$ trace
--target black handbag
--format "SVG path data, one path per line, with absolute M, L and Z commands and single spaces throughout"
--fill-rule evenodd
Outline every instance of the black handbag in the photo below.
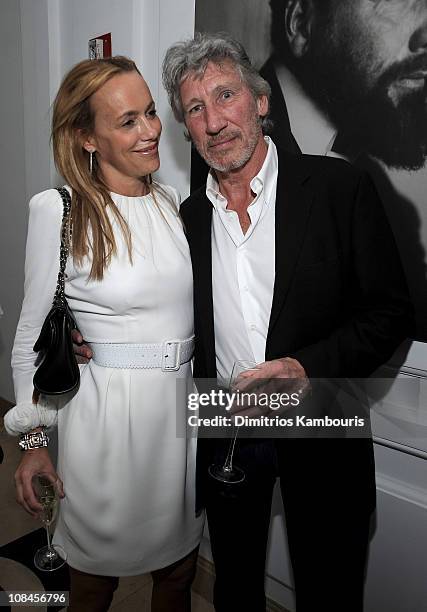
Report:
M 57 285 L 52 306 L 42 326 L 40 334 L 33 348 L 34 351 L 39 353 L 37 360 L 38 366 L 33 378 L 34 389 L 40 394 L 49 395 L 60 395 L 74 390 L 79 384 L 80 374 L 73 348 L 72 332 L 77 326 L 64 294 L 65 270 L 69 249 L 67 237 L 71 207 L 71 197 L 66 188 L 57 188 L 63 202 L 63 215 L 61 229 L 60 266 L 58 274 Z

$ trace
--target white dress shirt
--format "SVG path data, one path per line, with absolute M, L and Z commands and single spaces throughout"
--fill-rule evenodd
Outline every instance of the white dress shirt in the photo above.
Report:
M 251 224 L 245 235 L 242 231 L 237 213 L 227 209 L 227 200 L 220 192 L 214 173 L 210 172 L 207 179 L 206 194 L 213 205 L 212 230 L 212 275 L 216 360 L 218 379 L 224 383 L 228 383 L 234 362 L 238 360 L 250 360 L 259 363 L 265 361 L 265 349 L 272 302 L 275 276 L 275 205 L 278 167 L 277 150 L 270 138 L 265 137 L 269 149 L 261 170 L 250 182 L 251 190 L 256 196 L 247 209 Z

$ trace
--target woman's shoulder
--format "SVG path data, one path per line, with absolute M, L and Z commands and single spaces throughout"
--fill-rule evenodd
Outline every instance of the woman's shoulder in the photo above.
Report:
M 165 199 L 172 203 L 177 210 L 180 208 L 181 198 L 178 190 L 170 185 L 165 184 L 154 181 L 153 186 L 158 194 L 159 194 Z
M 61 216 L 63 210 L 62 199 L 57 189 L 51 188 L 36 194 L 31 198 L 29 203 L 30 213 L 35 214 L 40 214 L 52 217 Z

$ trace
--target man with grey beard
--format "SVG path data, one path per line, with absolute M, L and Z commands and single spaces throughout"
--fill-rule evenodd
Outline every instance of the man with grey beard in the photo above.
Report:
M 194 368 L 195 378 L 228 381 L 234 362 L 244 360 L 258 363 L 257 369 L 245 374 L 245 384 L 292 379 L 303 389 L 309 378 L 365 377 L 387 360 L 410 329 L 411 309 L 397 251 L 380 202 L 369 177 L 343 161 L 314 156 L 292 155 L 279 149 L 263 132 L 267 123 L 270 87 L 252 66 L 241 44 L 226 36 L 204 34 L 170 47 L 163 64 L 163 79 L 176 120 L 185 124 L 188 136 L 210 168 L 206 183 L 183 203 L 181 211 L 189 242 L 193 267 L 196 346 Z M 299 611 L 361 612 L 363 605 L 363 585 L 370 517 L 376 503 L 372 440 L 368 437 L 351 439 L 320 437 L 281 439 L 270 440 L 239 439 L 234 460 L 246 473 L 241 483 L 221 484 L 208 474 L 209 465 L 223 463 L 229 442 L 198 438 L 197 485 L 198 510 L 206 506 L 216 574 L 214 601 L 217 612 L 265 611 L 264 576 L 272 493 L 277 475 L 280 479 Z

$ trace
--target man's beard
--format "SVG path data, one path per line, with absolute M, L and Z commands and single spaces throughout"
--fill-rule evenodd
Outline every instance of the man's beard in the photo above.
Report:
M 225 173 L 241 168 L 248 162 L 252 155 L 258 140 L 258 135 L 255 139 L 255 134 L 252 134 L 247 144 L 241 150 L 239 155 L 228 161 L 222 161 L 220 156 L 210 155 L 209 152 L 204 152 L 200 149 L 198 149 L 199 154 L 203 157 L 206 163 L 214 170 Z M 237 139 L 241 137 L 239 132 L 232 132 L 234 133 L 227 136 L 235 136 Z M 217 139 L 220 141 L 224 138 L 224 135 Z
M 261 119 L 256 113 L 256 107 L 254 104 L 254 112 L 253 121 L 250 127 L 246 143 L 234 158 L 222 161 L 221 156 L 209 155 L 209 146 L 206 153 L 202 148 L 193 143 L 200 155 L 209 166 L 214 170 L 225 173 L 242 168 L 251 158 L 255 150 L 257 144 L 262 133 Z M 234 129 L 223 132 L 214 137 L 210 138 L 207 144 L 215 144 L 215 142 L 220 142 L 229 137 L 236 137 L 236 139 L 243 139 L 240 130 Z
M 340 142 L 345 147 L 343 152 L 352 155 L 365 152 L 381 160 L 389 167 L 416 170 L 424 166 L 427 156 L 427 86 L 400 95 L 399 101 L 393 102 L 388 93 L 391 85 L 404 77 L 427 67 L 427 57 L 410 59 L 393 65 L 384 72 L 373 86 L 368 88 L 362 69 L 363 57 L 356 57 L 347 49 L 340 49 L 325 39 L 312 45 L 312 49 L 295 69 L 303 87 L 318 104 L 338 129 Z

